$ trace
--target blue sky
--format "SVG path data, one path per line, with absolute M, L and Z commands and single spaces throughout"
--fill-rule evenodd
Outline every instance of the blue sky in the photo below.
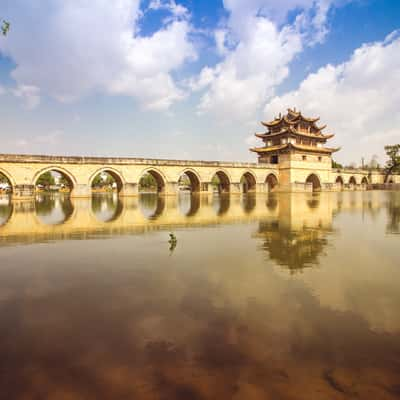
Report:
M 260 120 L 269 119 L 291 107 L 299 108 L 307 115 L 318 115 L 335 137 L 330 144 L 343 148 L 334 158 L 344 163 L 359 162 L 363 156 L 367 162 L 375 155 L 384 162 L 384 144 L 400 143 L 400 36 L 400 4 L 398 0 L 235 0 L 216 1 L 140 0 L 72 0 L 68 2 L 60 0 L 1 0 L 0 17 L 10 21 L 11 29 L 7 37 L 0 37 L 0 128 L 1 152 L 19 153 L 132 156 L 145 157 L 255 161 L 255 157 L 247 148 L 258 143 L 252 134 L 262 131 Z

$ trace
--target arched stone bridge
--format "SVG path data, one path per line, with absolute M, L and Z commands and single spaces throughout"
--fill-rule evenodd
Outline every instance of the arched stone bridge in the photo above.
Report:
M 13 155 L 0 155 L 0 171 L 9 181 L 12 187 L 13 194 L 17 197 L 29 197 L 33 195 L 35 186 L 38 179 L 45 171 L 57 171 L 67 178 L 72 188 L 71 197 L 84 197 L 91 196 L 91 188 L 93 179 L 101 172 L 107 172 L 115 179 L 120 195 L 138 195 L 139 181 L 147 173 L 151 174 L 156 180 L 159 192 L 167 194 L 175 194 L 178 189 L 178 180 L 184 173 L 188 176 L 192 191 L 199 192 L 212 192 L 211 180 L 216 174 L 220 180 L 219 191 L 235 193 L 250 191 L 263 192 L 274 189 L 278 182 L 278 169 L 276 165 L 248 163 L 173 160 L 134 158 L 73 157 L 53 156 Z
M 15 197 L 33 197 L 39 176 L 48 171 L 56 171 L 62 174 L 69 182 L 72 197 L 91 197 L 93 180 L 100 172 L 107 172 L 114 178 L 120 195 L 138 195 L 140 179 L 148 172 L 156 179 L 158 192 L 166 194 L 177 194 L 179 178 L 184 174 L 189 178 L 192 191 L 210 193 L 215 189 L 211 183 L 214 176 L 219 178 L 218 191 L 231 193 L 281 191 L 328 191 L 366 189 L 369 184 L 383 184 L 384 178 L 383 173 L 360 170 L 332 170 L 330 163 L 274 164 L 232 162 L 174 160 L 135 158 L 77 157 L 67 156 L 5 155 L 0 155 L 0 173 L 7 178 Z M 390 177 L 392 183 L 400 183 L 400 175 Z

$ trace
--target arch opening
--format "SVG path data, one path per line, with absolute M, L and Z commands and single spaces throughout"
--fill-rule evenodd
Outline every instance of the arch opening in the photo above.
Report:
M 178 187 L 179 191 L 183 191 L 198 192 L 200 191 L 200 180 L 198 176 L 192 171 L 188 170 L 184 171 L 184 173 L 183 171 L 178 180 Z
M 343 178 L 340 176 L 339 175 L 336 179 L 336 181 L 335 181 L 338 188 L 341 190 L 343 189 L 344 183 Z
M 240 180 L 240 182 L 241 188 L 243 193 L 253 192 L 256 191 L 256 180 L 253 174 L 249 172 L 247 172 L 243 174 Z
M 9 180 L 7 176 L 0 172 L 0 196 L 3 195 L 8 195 L 12 193 L 13 189 L 11 181 Z
M 67 174 L 60 170 L 56 169 L 51 169 L 41 173 L 37 178 L 34 184 L 36 193 L 59 193 L 70 194 L 74 187 L 73 181 Z
M 320 191 L 321 189 L 321 184 L 319 179 L 317 175 L 313 174 L 311 174 L 307 177 L 306 182 L 307 184 L 311 184 L 312 186 L 312 190 L 313 192 Z
M 91 187 L 92 193 L 110 193 L 114 192 L 119 193 L 123 187 L 123 183 L 121 177 L 115 172 L 111 170 L 102 170 L 96 174 L 93 178 L 91 182 Z
M 352 189 L 354 189 L 356 185 L 356 180 L 354 176 L 351 176 L 349 180 L 349 187 Z
M 268 192 L 272 192 L 275 191 L 278 185 L 278 181 L 275 175 L 271 173 L 271 174 L 268 175 L 265 181 L 267 189 Z
M 154 193 L 158 192 L 159 193 L 164 191 L 165 187 L 165 183 L 164 179 L 161 174 L 154 170 L 147 170 L 142 176 L 139 181 L 139 192 L 146 193 Z
M 368 181 L 367 177 L 364 176 L 361 181 L 361 185 L 364 187 L 366 187 L 368 185 Z
M 213 189 L 213 192 L 220 193 L 226 193 L 230 192 L 230 180 L 228 176 L 225 172 L 221 171 L 217 171 L 214 175 L 211 180 L 211 184 Z

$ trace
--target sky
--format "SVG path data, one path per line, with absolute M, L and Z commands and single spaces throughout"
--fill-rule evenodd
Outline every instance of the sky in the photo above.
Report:
M 328 145 L 342 149 L 333 156 L 337 161 L 346 164 L 367 162 L 376 157 L 381 164 L 385 162 L 384 145 L 400 142 L 400 0 L 177 0 L 0 0 L 0 18 L 11 22 L 11 28 L 7 36 L 0 36 L 0 153 L 147 157 L 203 160 L 256 161 L 256 156 L 248 148 L 260 144 L 253 133 L 265 131 L 259 121 L 269 120 L 295 106 L 306 116 L 320 116 L 320 124 L 327 124 L 326 133 L 336 134 Z

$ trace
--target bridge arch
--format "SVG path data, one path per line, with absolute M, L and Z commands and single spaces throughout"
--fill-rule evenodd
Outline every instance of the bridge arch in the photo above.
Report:
M 344 185 L 344 181 L 342 177 L 343 176 L 338 175 L 340 176 L 337 176 L 335 182 L 339 188 L 341 190 L 342 190 Z
M 274 173 L 269 173 L 266 178 L 265 181 L 266 188 L 268 192 L 272 192 L 273 191 L 277 188 L 278 184 L 278 179 Z
M 230 186 L 232 181 L 230 176 L 228 172 L 222 169 L 217 169 L 211 176 L 210 181 L 212 185 L 216 186 L 219 193 L 230 192 Z
M 313 192 L 322 190 L 321 189 L 321 186 L 320 179 L 314 172 L 307 177 L 306 182 L 307 183 L 312 185 L 312 190 Z
M 361 181 L 361 185 L 365 186 L 368 185 L 369 181 L 368 183 L 368 178 L 365 176 L 363 176 Z
M 349 179 L 348 185 L 349 183 L 350 188 L 354 188 L 356 185 L 357 184 L 356 179 L 354 176 L 351 176 Z
M 120 172 L 115 169 L 111 167 L 105 167 L 99 169 L 92 174 L 89 179 L 89 185 L 93 190 L 93 184 L 96 177 L 103 173 L 105 173 L 111 176 L 116 184 L 118 193 L 122 190 L 125 184 L 125 180 L 123 176 Z
M 256 191 L 256 179 L 255 174 L 251 171 L 247 170 L 249 171 L 244 172 L 240 180 L 241 188 L 243 193 L 253 192 Z
M 48 172 L 56 172 L 62 175 L 66 180 L 69 186 L 71 192 L 76 186 L 76 179 L 71 172 L 64 168 L 56 165 L 52 166 L 49 166 L 45 168 L 43 168 L 37 171 L 34 175 L 32 181 L 32 185 L 36 188 L 39 178 L 44 174 Z
M 10 187 L 11 192 L 13 192 L 15 187 L 15 183 L 11 175 L 5 170 L 1 168 L 0 169 L 0 177 L 2 176 L 7 180 Z
M 180 172 L 177 180 L 179 183 L 179 181 L 183 176 L 187 176 L 189 180 L 190 184 L 190 188 L 191 192 L 199 192 L 200 190 L 201 183 L 201 179 L 198 173 L 198 172 L 193 169 L 189 168 L 186 168 Z
M 156 168 L 149 167 L 144 170 L 143 170 L 139 176 L 139 191 L 143 185 L 141 183 L 147 174 L 148 175 L 149 175 L 154 179 L 156 187 L 157 192 L 164 192 L 167 181 L 166 177 L 161 171 Z
M 50 172 L 54 171 L 57 172 L 67 178 L 69 182 L 71 185 L 71 189 L 73 189 L 76 185 L 76 179 L 73 174 L 66 169 L 65 168 L 55 165 L 49 167 L 43 168 L 36 172 L 32 180 L 32 185 L 36 186 L 36 183 L 40 176 L 46 173 L 46 172 Z

